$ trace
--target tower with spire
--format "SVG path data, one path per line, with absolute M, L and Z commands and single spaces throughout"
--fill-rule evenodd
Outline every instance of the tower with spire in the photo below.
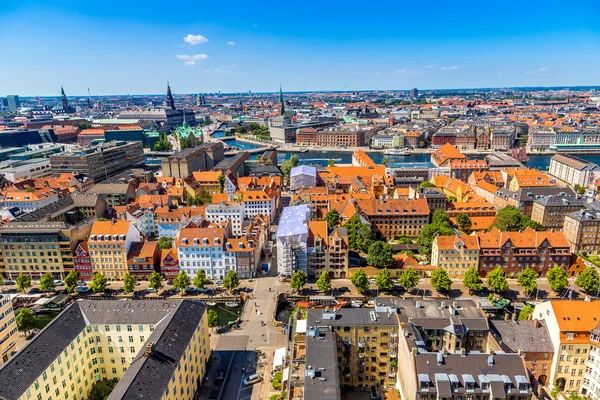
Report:
M 167 82 L 167 96 L 166 103 L 167 107 L 171 109 L 172 110 L 176 110 L 175 105 L 174 98 L 173 98 L 169 82 Z
M 67 98 L 63 87 L 61 85 L 61 97 L 63 112 L 67 113 L 71 112 L 70 108 L 68 104 Z
M 284 102 L 282 88 L 280 83 L 279 99 L 281 106 L 281 115 L 284 115 L 285 113 L 285 106 Z

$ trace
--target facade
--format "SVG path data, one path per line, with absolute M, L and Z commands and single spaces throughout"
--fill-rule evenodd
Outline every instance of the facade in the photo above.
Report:
M 127 256 L 127 265 L 130 274 L 140 280 L 148 280 L 151 274 L 159 269 L 159 258 L 158 241 L 147 241 L 145 242 L 140 242 L 132 243 Z
M 109 400 L 126 399 L 141 397 L 152 400 L 194 399 L 206 372 L 206 364 L 210 355 L 210 349 L 206 307 L 196 302 L 164 300 L 159 304 L 155 301 L 131 300 L 118 301 L 108 300 L 80 300 L 73 303 L 27 344 L 25 348 L 0 369 L 0 381 L 5 383 L 0 389 L 0 397 L 7 400 L 28 399 L 86 399 L 94 383 L 100 380 L 118 379 L 118 383 L 109 396 Z
M 15 339 L 17 338 L 18 332 L 16 324 L 15 317 L 10 296 L 0 295 L 0 368 L 11 358 L 13 352 L 16 351 L 16 346 Z
M 73 260 L 75 270 L 79 273 L 80 280 L 86 281 L 90 281 L 92 277 L 93 273 L 92 268 L 91 261 L 88 248 L 86 241 L 81 241 L 77 246 L 74 253 Z
M 447 143 L 443 145 L 433 153 L 431 155 L 431 162 L 437 167 L 443 167 L 448 166 L 451 161 L 456 160 L 465 160 L 468 158 L 464 155 L 455 147 L 451 144 Z
M 417 237 L 425 224 L 429 222 L 430 211 L 428 205 L 427 200 L 423 198 L 411 199 L 362 200 L 357 201 L 356 204 L 362 214 L 368 221 L 377 238 L 383 238 L 392 239 L 399 236 L 406 235 L 412 237 Z
M 462 181 L 467 182 L 470 175 L 474 172 L 479 172 L 486 171 L 488 168 L 487 162 L 484 160 L 472 160 L 459 159 L 455 160 L 451 160 L 448 164 L 450 171 L 450 177 L 462 180 Z
M 164 249 L 161 251 L 160 262 L 160 272 L 164 277 L 165 279 L 170 280 L 175 279 L 179 272 L 179 263 L 178 258 L 177 249 Z
M 276 235 L 277 241 L 277 267 L 279 276 L 287 277 L 291 277 L 296 270 L 300 270 L 307 273 L 308 230 L 308 222 L 310 218 L 310 213 L 307 205 L 298 205 L 300 206 L 287 207 L 283 209 L 277 231 Z
M 514 127 L 508 126 L 499 126 L 490 128 L 491 130 L 490 145 L 492 149 L 497 150 L 507 150 L 513 148 L 516 135 L 516 131 Z
M 265 215 L 272 219 L 275 219 L 277 208 L 277 194 L 271 190 L 270 193 L 261 188 L 251 188 L 253 189 L 248 189 L 242 192 L 241 204 L 243 205 L 244 209 L 245 219 L 250 220 L 259 215 Z
M 479 244 L 476 236 L 437 236 L 432 245 L 431 264 L 437 267 L 442 268 L 447 271 L 449 276 L 453 278 L 463 277 L 468 269 L 472 267 L 479 268 Z
M 163 173 L 163 176 L 167 176 L 181 179 L 185 179 L 195 171 L 206 171 L 210 170 L 221 161 L 224 159 L 224 146 L 222 142 L 206 143 L 194 148 L 189 148 L 179 151 L 171 156 L 164 158 L 161 165 Z
M 570 245 L 572 252 L 583 252 L 596 253 L 600 252 L 600 212 L 593 210 L 584 209 L 567 215 L 564 218 L 563 232 Z
M 600 166 L 573 156 L 559 154 L 555 154 L 550 161 L 549 174 L 567 183 L 572 186 L 578 185 L 586 187 L 600 174 Z
M 232 232 L 234 236 L 239 237 L 242 235 L 242 230 L 245 217 L 245 207 L 238 203 L 232 203 L 222 202 L 218 204 L 210 204 L 205 207 L 205 220 L 209 222 L 218 223 L 229 220 L 231 222 Z
M 155 229 L 154 212 L 153 208 L 142 208 L 139 204 L 135 204 L 135 205 L 127 207 L 127 209 L 125 212 L 125 219 L 133 224 L 142 235 L 146 238 L 151 238 L 155 236 Z
M 300 144 L 331 147 L 360 147 L 365 145 L 366 132 L 363 130 L 341 131 L 320 130 L 312 128 L 302 128 L 296 135 L 296 143 Z
M 91 178 L 96 182 L 100 181 L 123 171 L 143 164 L 143 147 L 142 143 L 136 142 L 108 142 L 96 146 L 86 147 L 72 150 L 69 152 L 51 155 L 49 158 L 53 176 L 59 175 L 63 173 L 81 173 Z
M 18 111 L 18 110 L 21 106 L 20 100 L 18 95 L 7 95 L 8 109 L 9 111 L 13 112 Z
M 565 216 L 574 212 L 581 210 L 585 208 L 586 200 L 579 196 L 568 196 L 547 196 L 534 201 L 531 215 L 531 219 L 543 225 L 548 230 L 562 230 L 564 225 Z
M 100 183 L 95 185 L 87 191 L 88 194 L 97 195 L 104 200 L 109 208 L 113 208 L 116 206 L 126 206 L 131 200 L 135 198 L 135 187 L 130 183 Z
M 122 280 L 124 273 L 128 271 L 128 254 L 133 243 L 143 241 L 140 233 L 130 221 L 114 220 L 112 221 L 98 221 L 94 222 L 89 238 L 87 243 L 91 260 L 92 268 L 93 273 L 99 272 L 110 280 Z
M 348 275 L 348 238 L 346 228 L 328 228 L 326 221 L 308 221 L 308 228 L 307 268 L 309 277 L 318 278 L 323 272 L 327 272 L 330 278 L 346 278 Z
M 56 202 L 59 200 L 58 193 L 54 190 L 47 187 L 31 190 L 19 190 L 12 187 L 0 193 L 0 206 L 8 208 L 16 207 L 25 212 L 32 212 Z

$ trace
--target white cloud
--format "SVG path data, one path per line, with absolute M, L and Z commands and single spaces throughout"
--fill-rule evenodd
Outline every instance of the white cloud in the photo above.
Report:
M 205 54 L 187 55 L 176 55 L 177 58 L 181 60 L 192 61 L 204 60 L 208 59 L 208 56 Z
M 192 45 L 195 45 L 203 43 L 208 42 L 207 38 L 201 35 L 195 35 L 189 34 L 183 38 L 184 41 Z
M 196 61 L 187 61 L 183 64 L 186 66 L 192 66 L 196 64 Z
M 401 69 L 399 69 L 394 71 L 394 74 L 399 75 L 420 75 L 424 73 L 421 71 L 409 70 L 405 68 Z
M 543 67 L 530 71 L 525 72 L 528 74 L 535 74 L 548 71 L 548 68 L 546 67 Z
M 429 69 L 431 68 L 434 68 L 434 65 L 429 65 L 424 67 Z
M 459 68 L 459 67 L 455 65 L 453 66 L 444 66 L 440 68 L 443 70 L 454 70 Z
M 230 41 L 226 43 L 229 45 L 232 46 L 236 44 L 234 41 Z

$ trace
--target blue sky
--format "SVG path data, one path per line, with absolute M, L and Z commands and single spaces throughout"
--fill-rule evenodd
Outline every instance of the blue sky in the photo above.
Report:
M 70 95 L 86 94 L 88 86 L 93 94 L 163 93 L 168 79 L 175 93 L 263 91 L 276 91 L 281 83 L 285 90 L 340 90 L 530 86 L 600 85 L 600 0 L 545 1 L 529 0 L 496 2 L 470 1 L 387 2 L 313 1 L 292 2 L 288 1 L 118 1 L 28 0 L 27 2 L 3 1 L 0 10 L 0 94 L 57 95 L 62 84 Z

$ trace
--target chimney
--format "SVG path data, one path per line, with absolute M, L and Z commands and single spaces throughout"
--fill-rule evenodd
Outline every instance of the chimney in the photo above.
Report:
M 146 346 L 145 352 L 144 354 L 145 356 L 149 356 L 152 354 L 154 347 L 154 343 L 155 342 L 149 341 Z
M 534 328 L 538 328 L 540 327 L 540 323 L 539 320 L 536 319 L 532 321 L 534 321 Z

